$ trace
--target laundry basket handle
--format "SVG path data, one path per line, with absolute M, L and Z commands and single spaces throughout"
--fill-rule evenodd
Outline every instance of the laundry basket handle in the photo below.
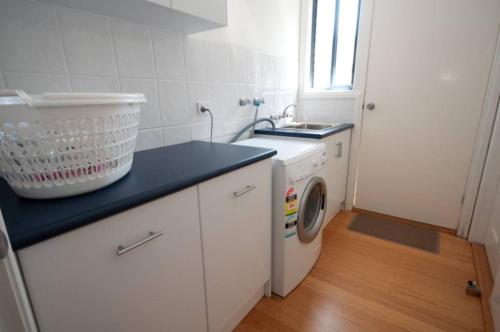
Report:
M 0 97 L 7 97 L 16 96 L 21 98 L 27 105 L 31 107 L 32 105 L 32 99 L 26 92 L 22 90 L 8 89 L 0 89 Z

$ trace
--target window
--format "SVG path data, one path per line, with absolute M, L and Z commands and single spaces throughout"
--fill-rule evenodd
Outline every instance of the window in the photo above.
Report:
M 321 90 L 351 90 L 353 85 L 354 70 L 358 27 L 359 11 L 359 0 L 312 0 L 312 7 L 310 58 L 310 77 L 309 88 Z

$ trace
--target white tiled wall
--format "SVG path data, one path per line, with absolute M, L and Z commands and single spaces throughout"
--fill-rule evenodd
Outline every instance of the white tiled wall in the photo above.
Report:
M 254 107 L 238 107 L 238 98 L 243 97 L 264 97 L 267 101 L 258 114 L 265 116 L 278 113 L 289 103 L 296 103 L 297 91 L 297 58 L 279 58 L 234 45 L 216 43 L 179 35 L 124 21 L 36 1 L 24 0 L 2 0 L 0 15 L 0 88 L 21 89 L 31 93 L 72 91 L 77 92 L 140 92 L 146 95 L 148 102 L 142 110 L 137 149 L 144 149 L 209 137 L 210 127 L 208 115 L 199 115 L 196 111 L 196 101 L 208 102 L 214 114 L 214 141 L 228 141 L 232 135 L 254 118 Z
M 330 98 L 313 98 L 301 99 L 299 102 L 299 111 L 297 115 L 300 121 L 304 121 L 322 123 L 340 122 L 351 123 L 355 123 L 356 109 L 358 106 L 359 95 L 353 95 L 353 96 L 338 98 L 340 97 Z

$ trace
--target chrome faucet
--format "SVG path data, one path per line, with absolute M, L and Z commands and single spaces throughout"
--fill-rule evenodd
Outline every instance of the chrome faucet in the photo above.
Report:
M 296 104 L 290 104 L 286 106 L 283 110 L 280 116 L 280 118 L 286 118 L 288 117 L 287 112 L 288 109 L 292 107 L 296 108 Z
M 269 118 L 272 120 L 278 120 L 285 119 L 289 117 L 287 113 L 288 109 L 292 107 L 296 108 L 296 104 L 290 104 L 286 106 L 280 114 L 276 115 L 271 114 Z

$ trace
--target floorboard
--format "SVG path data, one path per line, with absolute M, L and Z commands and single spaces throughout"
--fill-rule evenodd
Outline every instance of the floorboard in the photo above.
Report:
M 261 300 L 237 327 L 237 331 L 484 331 L 480 299 L 466 295 L 464 290 L 467 280 L 476 278 L 471 246 L 467 241 L 445 233 L 441 234 L 441 250 L 438 255 L 347 230 L 347 226 L 355 214 L 350 212 L 340 212 L 323 231 L 323 245 L 320 257 L 310 273 L 298 287 L 284 299 L 276 295 Z

